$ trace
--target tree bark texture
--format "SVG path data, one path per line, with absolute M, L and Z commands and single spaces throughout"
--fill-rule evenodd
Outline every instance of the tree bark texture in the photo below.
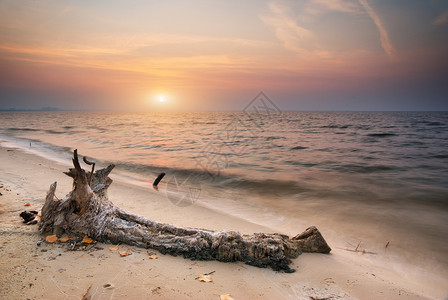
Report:
M 107 190 L 112 181 L 108 176 L 114 167 L 113 164 L 92 174 L 81 168 L 78 158 L 77 150 L 74 150 L 73 167 L 65 174 L 73 178 L 73 189 L 64 199 L 60 200 L 55 197 L 56 183 L 51 184 L 41 213 L 40 232 L 44 233 L 50 229 L 71 232 L 77 234 L 86 235 L 100 242 L 124 243 L 140 247 L 156 249 L 163 254 L 180 255 L 186 258 L 202 260 L 216 260 L 226 262 L 242 261 L 247 264 L 259 267 L 269 267 L 276 271 L 295 272 L 289 266 L 291 259 L 295 258 L 303 252 L 310 252 L 329 253 L 331 249 L 315 226 L 292 238 L 278 233 L 271 234 L 257 233 L 250 235 L 244 235 L 234 231 L 217 231 L 179 227 L 150 220 L 142 216 L 133 214 L 113 205 L 108 199 Z

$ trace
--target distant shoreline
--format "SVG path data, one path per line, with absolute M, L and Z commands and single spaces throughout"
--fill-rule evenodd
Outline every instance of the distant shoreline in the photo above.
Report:
M 4 109 L 0 109 L 0 112 L 60 112 L 65 111 L 61 109 L 56 107 L 42 107 L 44 108 L 36 109 L 18 109 L 14 108 Z
M 438 111 L 434 110 L 369 110 L 327 110 L 284 110 L 278 113 L 300 112 L 307 113 L 373 113 L 447 113 L 448 111 L 442 110 Z M 38 109 L 22 109 L 10 108 L 8 109 L 0 108 L 0 112 L 91 112 L 100 113 L 104 112 L 109 113 L 113 112 L 118 113 L 135 113 L 138 111 L 116 110 L 99 110 L 91 109 L 93 110 L 73 109 L 63 109 L 55 107 L 45 107 Z M 179 111 L 149 111 L 142 111 L 147 113 L 162 112 L 176 113 L 193 112 L 205 113 L 216 112 L 242 112 L 239 110 L 215 110 L 195 111 L 191 110 Z M 255 111 L 250 113 L 256 113 Z

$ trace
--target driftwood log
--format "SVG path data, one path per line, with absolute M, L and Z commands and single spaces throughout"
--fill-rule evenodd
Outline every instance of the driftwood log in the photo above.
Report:
M 124 243 L 140 247 L 156 249 L 163 254 L 180 255 L 186 258 L 202 260 L 216 260 L 225 262 L 242 261 L 247 264 L 259 267 L 269 267 L 276 271 L 295 272 L 289 266 L 292 258 L 296 258 L 302 252 L 310 252 L 329 253 L 331 250 L 316 227 L 310 227 L 300 234 L 292 238 L 281 234 L 256 233 L 252 235 L 245 235 L 232 231 L 215 231 L 200 229 L 178 227 L 149 220 L 144 217 L 127 212 L 115 206 L 108 200 L 107 191 L 112 181 L 108 176 L 114 167 L 113 164 L 92 174 L 81 168 L 78 158 L 77 150 L 74 150 L 73 167 L 65 174 L 73 178 L 73 189 L 64 199 L 60 200 L 55 197 L 56 183 L 51 184 L 41 214 L 41 220 L 39 227 L 41 234 L 50 230 L 60 233 L 64 231 L 82 235 L 86 235 L 98 241 L 117 243 Z

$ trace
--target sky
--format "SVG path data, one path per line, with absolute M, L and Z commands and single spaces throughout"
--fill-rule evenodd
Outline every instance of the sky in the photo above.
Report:
M 63 109 L 147 111 L 158 110 L 242 110 L 259 92 L 263 92 L 282 110 L 436 110 L 448 110 L 448 1 L 444 0 L 220 0 L 124 0 L 0 0 L 0 108 L 37 109 L 51 106 Z

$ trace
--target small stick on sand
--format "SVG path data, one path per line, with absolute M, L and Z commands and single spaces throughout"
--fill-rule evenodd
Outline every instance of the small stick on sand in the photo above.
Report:
M 378 253 L 367 251 L 361 246 L 361 240 L 356 247 L 354 248 L 356 249 L 341 248 L 337 248 L 339 249 L 346 250 L 344 251 L 357 252 L 355 253 L 359 252 L 362 252 L 362 254 L 371 254 L 375 255 Z
M 81 300 L 90 300 L 91 298 L 91 296 L 89 294 L 90 290 L 92 286 L 92 285 L 91 283 L 82 297 Z
M 162 180 L 165 175 L 165 174 L 163 171 L 162 174 L 161 172 L 155 180 L 153 184 L 153 188 L 156 189 L 158 188 L 158 185 L 161 180 Z

